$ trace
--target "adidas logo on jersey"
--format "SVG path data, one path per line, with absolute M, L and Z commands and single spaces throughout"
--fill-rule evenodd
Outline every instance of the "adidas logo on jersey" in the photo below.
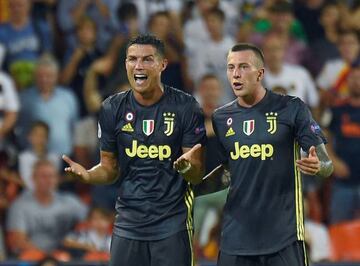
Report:
M 227 132 L 225 136 L 225 137 L 229 137 L 230 136 L 235 135 L 235 133 L 233 129 L 231 128 L 233 127 L 230 127 Z
M 121 130 L 125 132 L 134 132 L 134 130 L 131 124 L 129 123 L 128 123 L 124 125 Z
M 239 142 L 235 142 L 234 145 L 234 151 L 230 152 L 231 159 L 236 160 L 240 158 L 245 159 L 249 157 L 251 157 L 256 158 L 260 156 L 261 160 L 266 160 L 267 158 L 271 158 L 274 152 L 274 147 L 270 144 L 264 144 L 258 145 L 260 144 L 254 144 L 250 146 L 246 145 L 240 145 Z
M 148 146 L 150 147 L 143 145 L 139 145 L 138 147 L 138 142 L 137 140 L 133 140 L 131 149 L 126 147 L 125 151 L 127 156 L 132 157 L 132 158 L 136 156 L 142 159 L 147 158 L 155 159 L 157 158 L 161 161 L 170 157 L 171 155 L 171 147 L 167 145 L 158 145 L 160 146 L 152 145 Z

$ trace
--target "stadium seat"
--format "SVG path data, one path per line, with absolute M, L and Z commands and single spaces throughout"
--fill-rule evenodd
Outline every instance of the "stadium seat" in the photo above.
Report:
M 20 253 L 18 258 L 23 261 L 39 261 L 45 258 L 46 256 L 47 255 L 43 252 L 39 250 L 35 249 L 27 249 L 29 250 L 24 250 L 24 251 Z
M 332 254 L 331 256 L 334 261 L 360 261 L 360 219 L 358 220 L 350 221 L 332 225 L 329 227 L 329 231 L 331 240 L 332 248 Z
M 110 254 L 107 252 L 98 252 L 94 251 L 92 252 L 88 252 L 84 255 L 83 259 L 86 261 L 99 262 L 105 262 L 109 261 L 110 257 Z

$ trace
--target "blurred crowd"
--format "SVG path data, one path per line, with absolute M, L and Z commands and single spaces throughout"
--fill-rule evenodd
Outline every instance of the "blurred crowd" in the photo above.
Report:
M 304 176 L 304 185 L 307 243 L 312 261 L 354 259 L 335 252 L 334 243 L 336 225 L 359 223 L 352 228 L 360 228 L 360 0 L 146 0 L 0 0 L 0 259 L 43 260 L 50 257 L 65 261 L 72 259 L 107 260 L 109 248 L 117 184 L 106 186 L 89 186 L 75 182 L 63 172 L 62 154 L 69 155 L 87 168 L 98 162 L 97 115 L 103 100 L 109 95 L 129 89 L 124 62 L 127 41 L 140 33 L 150 32 L 165 42 L 168 66 L 162 75 L 162 82 L 194 95 L 203 107 L 208 138 L 206 168 L 208 172 L 218 165 L 218 146 L 211 123 L 211 114 L 218 106 L 235 99 L 226 77 L 226 58 L 229 48 L 238 42 L 252 42 L 264 50 L 266 64 L 264 86 L 270 90 L 299 97 L 306 103 L 326 134 L 328 141 L 327 147 L 334 164 L 334 172 L 331 178 L 325 180 Z M 220 231 L 221 213 L 227 194 L 227 189 L 214 194 L 197 198 L 195 202 L 195 250 L 198 258 L 216 261 Z M 360 261 L 360 250 L 358 245 L 357 254 Z

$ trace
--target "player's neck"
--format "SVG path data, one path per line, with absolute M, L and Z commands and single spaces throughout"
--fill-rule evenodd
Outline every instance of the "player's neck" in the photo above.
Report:
M 256 88 L 252 94 L 247 95 L 243 97 L 238 97 L 238 101 L 239 105 L 246 108 L 250 108 L 254 106 L 261 101 L 264 97 L 266 93 L 266 91 L 264 87 L 260 86 L 261 87 Z
M 154 104 L 158 102 L 161 98 L 164 93 L 164 89 L 161 83 L 155 88 L 142 93 L 136 92 L 135 90 L 133 91 L 135 99 L 138 103 L 144 106 L 149 106 Z

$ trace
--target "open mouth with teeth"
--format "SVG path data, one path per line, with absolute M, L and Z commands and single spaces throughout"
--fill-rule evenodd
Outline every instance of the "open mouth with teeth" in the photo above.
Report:
M 135 83 L 138 85 L 142 85 L 147 79 L 149 77 L 145 74 L 135 74 L 134 77 Z

